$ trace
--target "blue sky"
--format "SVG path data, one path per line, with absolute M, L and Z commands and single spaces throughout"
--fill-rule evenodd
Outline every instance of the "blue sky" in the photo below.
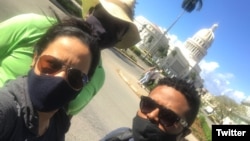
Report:
M 249 45 L 250 39 L 250 1 L 246 0 L 203 0 L 203 8 L 199 11 L 195 10 L 191 13 L 185 13 L 182 17 L 169 32 L 169 33 L 177 36 L 179 41 L 183 42 L 188 38 L 193 36 L 198 31 L 203 28 L 210 28 L 215 22 L 218 26 L 214 33 L 215 39 L 212 45 L 208 50 L 208 53 L 200 63 L 200 66 L 202 70 L 201 76 L 205 79 L 205 85 L 209 91 L 215 95 L 224 94 L 239 102 L 249 96 L 250 96 L 250 74 L 250 49 Z M 183 10 L 181 7 L 182 0 L 137 0 L 137 3 L 135 11 L 135 16 L 143 16 L 153 23 L 167 29 L 176 18 Z

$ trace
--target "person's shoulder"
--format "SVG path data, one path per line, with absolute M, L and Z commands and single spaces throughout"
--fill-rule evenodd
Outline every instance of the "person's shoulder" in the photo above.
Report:
M 46 28 L 52 25 L 56 22 L 56 19 L 48 16 L 32 13 L 27 13 L 25 14 L 20 14 L 10 18 L 6 20 L 1 23 L 2 28 L 4 27 L 6 30 L 7 28 L 10 29 L 10 27 L 12 31 L 21 31 L 25 29 L 33 29 L 31 28 L 38 29 L 43 27 L 47 27 Z
M 17 22 L 24 21 L 28 21 L 26 22 L 31 21 L 34 19 L 39 19 L 46 18 L 44 16 L 39 14 L 33 13 L 27 13 L 23 14 L 20 14 L 12 17 L 5 21 L 17 21 L 15 22 L 19 21 Z
M 132 129 L 127 127 L 122 127 L 118 128 L 114 130 L 109 133 L 102 139 L 99 141 L 129 141 L 132 137 Z

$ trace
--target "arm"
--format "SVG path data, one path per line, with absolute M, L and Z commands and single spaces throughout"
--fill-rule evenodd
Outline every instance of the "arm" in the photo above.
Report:
M 32 61 L 33 55 L 33 47 L 36 42 L 44 33 L 47 29 L 52 24 L 54 20 L 45 16 L 34 14 L 24 14 L 13 17 L 7 20 L 0 23 L 0 80 L 0 88 L 7 80 L 16 78 L 16 77 L 21 75 L 25 75 L 30 67 Z

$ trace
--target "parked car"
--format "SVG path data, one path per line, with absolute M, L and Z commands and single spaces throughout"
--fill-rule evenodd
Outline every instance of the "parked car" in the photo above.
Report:
M 206 106 L 204 109 L 207 114 L 209 114 L 213 113 L 214 109 L 210 106 Z

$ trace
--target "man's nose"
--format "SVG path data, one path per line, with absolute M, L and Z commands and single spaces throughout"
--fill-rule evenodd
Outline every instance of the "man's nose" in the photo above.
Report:
M 158 123 L 159 123 L 159 108 L 157 108 L 152 111 L 148 113 L 147 112 L 147 117 L 150 121 L 154 121 Z

